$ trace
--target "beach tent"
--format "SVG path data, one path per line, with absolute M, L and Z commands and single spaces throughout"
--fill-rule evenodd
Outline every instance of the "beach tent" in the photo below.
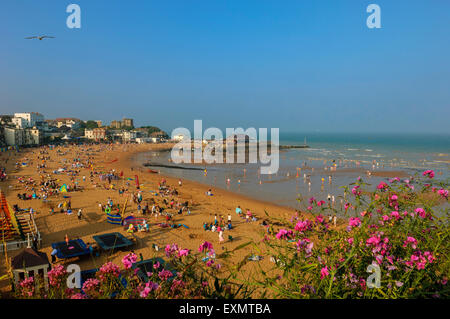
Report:
M 118 225 L 122 225 L 122 218 L 120 214 L 112 214 L 111 212 L 107 212 L 107 221 L 108 223 Z
M 147 223 L 147 219 L 145 218 L 137 218 L 133 216 L 129 216 L 124 219 L 123 224 L 125 230 L 128 229 L 129 225 L 129 224 L 133 224 L 136 228 L 137 227 L 139 223 L 141 226 L 144 221 Z
M 60 192 L 63 193 L 67 192 L 67 185 L 65 184 L 63 184 L 60 189 Z

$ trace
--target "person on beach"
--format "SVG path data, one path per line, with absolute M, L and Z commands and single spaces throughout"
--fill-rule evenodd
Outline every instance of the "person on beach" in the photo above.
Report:
M 236 214 L 241 215 L 242 214 L 242 210 L 239 205 L 236 209 Z
M 67 246 L 69 246 L 69 238 L 67 234 L 65 236 L 65 241 Z
M 82 215 L 82 211 L 81 207 L 78 211 L 77 216 L 79 221 L 80 219 L 81 221 Z
M 58 252 L 58 251 L 56 248 L 52 250 L 51 255 L 51 262 L 52 264 L 56 262 L 56 256 Z
M 219 243 L 223 243 L 224 242 L 223 231 L 219 226 L 218 230 L 219 234 Z

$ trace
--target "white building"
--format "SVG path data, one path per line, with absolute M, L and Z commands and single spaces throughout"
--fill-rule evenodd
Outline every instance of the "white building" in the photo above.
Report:
M 21 117 L 13 117 L 11 120 L 12 124 L 17 128 L 24 128 L 28 127 L 28 121 L 25 119 Z
M 135 140 L 138 144 L 153 143 L 158 143 L 160 142 L 160 138 L 156 137 L 138 137 L 140 138 L 136 138 Z
M 38 128 L 28 128 L 24 129 L 16 128 L 4 127 L 4 133 L 5 141 L 8 146 L 16 146 L 33 145 L 37 145 L 41 144 L 42 140 L 42 135 Z
M 14 116 L 13 121 L 14 123 L 14 118 L 22 118 L 25 122 L 26 123 L 24 127 L 33 127 L 37 125 L 37 122 L 44 122 L 44 117 L 42 114 L 35 112 L 29 112 L 27 113 L 14 113 Z
M 107 135 L 106 129 L 104 128 L 95 128 L 93 129 L 85 129 L 85 133 L 84 137 L 88 139 L 98 140 L 102 140 L 106 139 Z
M 181 134 L 180 134 L 173 136 L 173 137 L 172 139 L 176 141 L 182 141 L 185 137 L 185 135 Z
M 56 119 L 56 126 L 59 128 L 63 126 L 69 127 L 70 128 L 74 130 L 78 129 L 81 125 L 81 121 L 79 119 L 71 118 L 62 118 L 60 119 Z
M 135 141 L 137 136 L 137 133 L 134 131 L 123 131 L 122 133 L 122 137 L 123 141 L 129 142 L 131 141 Z

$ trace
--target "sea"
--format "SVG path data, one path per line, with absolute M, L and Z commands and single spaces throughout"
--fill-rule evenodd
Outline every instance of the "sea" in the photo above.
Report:
M 212 189 L 221 188 L 249 197 L 297 209 L 304 209 L 308 198 L 313 196 L 318 200 L 334 198 L 336 207 L 349 200 L 343 186 L 354 183 L 359 177 L 368 184 L 368 189 L 374 189 L 380 181 L 386 181 L 397 176 L 402 179 L 417 179 L 425 169 L 435 170 L 435 181 L 450 181 L 450 134 L 375 134 L 300 132 L 284 132 L 280 131 L 280 145 L 302 145 L 307 144 L 309 148 L 294 148 L 279 151 L 279 170 L 270 174 L 260 174 L 261 163 L 252 164 L 246 163 L 201 165 L 197 164 L 179 164 L 179 168 L 158 167 L 159 164 L 165 165 L 170 164 L 171 152 L 148 152 L 139 154 L 135 159 L 139 164 L 150 163 L 155 166 L 149 168 L 158 171 L 162 174 L 203 183 Z M 374 174 L 368 175 L 368 170 Z

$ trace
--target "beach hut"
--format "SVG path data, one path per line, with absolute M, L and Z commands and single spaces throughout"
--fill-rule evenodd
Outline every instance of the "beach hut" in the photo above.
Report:
M 14 285 L 17 286 L 19 282 L 26 278 L 33 277 L 35 278 L 35 283 L 38 276 L 42 279 L 45 285 L 45 289 L 48 289 L 48 272 L 50 269 L 50 264 L 46 253 L 38 251 L 30 247 L 26 247 L 21 252 L 11 259 L 11 269 L 13 274 L 14 280 Z

